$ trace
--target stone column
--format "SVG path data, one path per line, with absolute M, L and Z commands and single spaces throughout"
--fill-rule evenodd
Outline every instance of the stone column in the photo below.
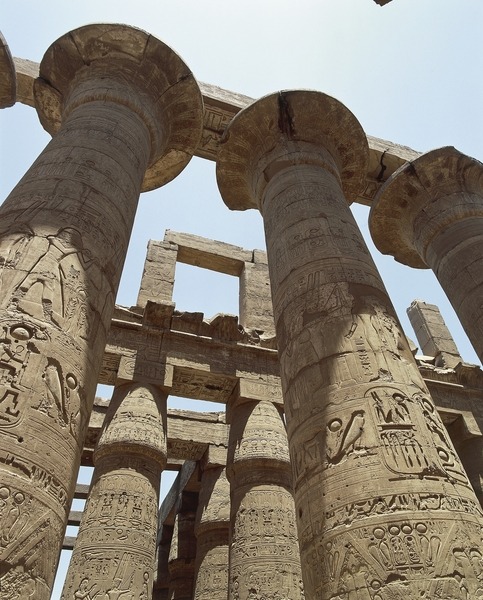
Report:
M 105 418 L 105 424 L 94 453 L 95 466 L 92 483 L 63 590 L 62 599 L 69 600 L 88 592 L 92 597 L 121 598 L 123 594 L 132 594 L 136 599 L 145 600 L 151 599 L 155 565 L 160 479 L 167 460 L 166 439 L 167 395 L 157 387 L 134 383 L 116 387 Z
M 16 72 L 14 63 L 7 42 L 0 31 L 0 108 L 6 108 L 12 106 L 16 100 Z
M 392 255 L 399 262 L 417 268 L 431 268 L 449 299 L 482 363 L 483 361 L 483 305 L 481 299 L 483 292 L 483 166 L 480 162 L 464 155 L 450 146 L 432 151 L 403 166 L 391 176 L 381 189 L 374 202 L 370 216 L 370 228 L 375 244 L 382 253 Z
M 77 474 L 86 427 L 93 400 L 104 347 L 140 190 L 151 189 L 170 180 L 186 165 L 200 135 L 202 110 L 199 89 L 186 66 L 168 47 L 142 31 L 120 25 L 90 25 L 66 34 L 51 46 L 40 64 L 40 77 L 36 82 L 36 104 L 42 124 L 56 135 L 0 208 L 0 325 L 1 329 L 0 452 L 0 476 L 3 504 L 1 520 L 0 577 L 1 590 L 24 598 L 31 589 L 37 599 L 49 598 Z
M 201 481 L 201 488 L 195 525 L 195 533 L 197 540 L 197 549 L 196 554 L 194 600 L 226 600 L 228 587 L 229 534 L 230 526 L 230 489 L 224 466 L 205 468 L 202 474 Z
M 411 305 L 407 310 L 407 314 L 423 354 L 427 356 L 435 357 L 435 366 L 445 368 L 454 369 L 459 363 L 463 362 L 452 336 L 443 319 L 438 307 L 419 300 L 414 300 Z
M 194 530 L 197 506 L 198 494 L 190 492 L 183 492 L 180 507 L 178 513 L 176 514 L 168 561 L 169 583 L 168 600 L 192 600 L 194 583 L 196 550 L 196 539 Z
M 227 468 L 231 492 L 231 521 L 229 589 L 228 600 L 240 600 L 264 598 L 268 600 L 284 599 L 299 600 L 303 599 L 303 590 L 295 520 L 295 514 L 292 490 L 292 477 L 286 432 L 282 418 L 276 406 L 268 401 L 240 403 L 236 401 L 229 408 L 230 435 Z
M 318 92 L 290 91 L 268 96 L 238 114 L 227 129 L 218 157 L 218 183 L 224 200 L 231 209 L 259 208 L 263 214 L 289 442 L 294 473 L 295 502 L 306 597 L 311 599 L 360 598 L 368 600 L 440 598 L 465 599 L 483 588 L 481 540 L 482 524 L 480 508 L 417 369 L 379 275 L 346 202 L 356 197 L 365 171 L 367 140 L 356 118 L 336 100 Z

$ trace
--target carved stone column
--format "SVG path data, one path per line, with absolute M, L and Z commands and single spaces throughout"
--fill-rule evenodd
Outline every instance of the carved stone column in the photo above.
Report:
M 450 146 L 432 151 L 403 166 L 391 176 L 381 189 L 371 210 L 370 221 L 371 234 L 378 249 L 385 254 L 391 254 L 399 262 L 417 268 L 431 267 L 449 299 L 482 363 L 483 361 L 483 305 L 481 299 L 483 292 L 483 166 L 480 162 L 464 155 Z
M 219 466 L 205 469 L 202 475 L 195 529 L 197 541 L 194 600 L 226 600 L 228 587 L 229 534 L 230 524 L 230 488 L 224 467 Z
M 294 504 L 292 492 L 292 477 L 286 432 L 281 416 L 275 405 L 268 401 L 239 403 L 235 402 L 229 409 L 230 435 L 227 469 L 231 492 L 231 534 L 230 545 L 229 600 L 240 600 L 262 598 L 269 600 L 284 598 L 299 600 L 303 599 L 300 560 L 297 539 Z
M 167 395 L 158 388 L 134 383 L 116 387 L 106 415 L 104 428 L 94 453 L 95 468 L 91 488 L 79 529 L 62 595 L 63 599 L 68 600 L 88 591 L 92 597 L 120 597 L 124 594 L 132 594 L 136 599 L 151 600 L 155 562 L 160 479 L 167 460 L 166 441 L 166 403 Z
M 225 133 L 218 160 L 218 183 L 227 206 L 240 210 L 258 207 L 263 215 L 290 449 L 294 473 L 295 498 L 302 566 L 307 599 L 362 598 L 367 600 L 439 598 L 465 599 L 483 589 L 480 507 L 420 376 L 379 275 L 347 204 L 358 192 L 367 154 L 367 140 L 356 118 L 336 100 L 318 92 L 289 91 L 265 97 L 237 115 Z
M 180 508 L 175 518 L 173 534 L 168 561 L 169 583 L 168 600 L 192 600 L 194 583 L 196 550 L 196 539 L 194 530 L 198 495 L 191 492 L 183 492 Z
M 162 185 L 178 174 L 187 163 L 200 135 L 202 110 L 198 86 L 186 66 L 168 47 L 144 32 L 121 25 L 90 25 L 66 34 L 51 46 L 40 64 L 40 77 L 36 83 L 36 104 L 42 124 L 56 135 L 0 208 L 0 327 L 1 331 L 0 450 L 0 477 L 4 507 L 1 517 L 0 580 L 2 591 L 27 598 L 26 589 L 33 589 L 36 599 L 49 598 L 78 468 L 104 347 L 140 191 Z
M 12 106 L 16 100 L 16 75 L 15 66 L 7 42 L 0 31 L 0 109 Z

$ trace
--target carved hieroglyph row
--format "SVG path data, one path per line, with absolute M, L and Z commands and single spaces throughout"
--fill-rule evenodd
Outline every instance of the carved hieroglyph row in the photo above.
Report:
M 39 600 L 49 599 L 66 522 L 111 317 L 140 191 L 162 185 L 177 175 L 189 161 L 201 135 L 202 103 L 198 85 L 181 59 L 159 40 L 126 26 L 91 25 L 63 36 L 46 51 L 34 86 L 35 104 L 42 125 L 55 136 L 1 207 L 0 256 L 2 353 L 0 402 L 5 419 L 0 421 L 0 477 L 13 503 L 6 519 L 7 531 L 0 548 L 0 585 L 9 595 L 24 597 L 27 586 Z
M 63 589 L 62 598 L 69 599 L 88 590 L 92 597 L 113 595 L 129 592 L 147 600 L 152 589 L 156 550 L 160 476 L 166 462 L 166 394 L 151 386 L 129 384 L 116 388 L 107 413 L 105 424 L 94 454 L 95 467 L 90 491 Z
M 272 402 L 251 402 L 234 398 L 228 409 L 228 417 L 231 424 L 227 466 L 227 472 L 231 493 L 231 512 L 230 564 L 228 600 L 242 600 L 246 598 L 275 598 L 274 593 L 280 594 L 282 598 L 302 599 L 302 579 L 292 489 L 292 477 L 286 432 L 280 412 Z
M 347 204 L 359 191 L 367 153 L 365 134 L 354 116 L 336 100 L 318 92 L 293 91 L 271 95 L 251 105 L 232 120 L 220 149 L 217 168 L 218 185 L 226 204 L 233 209 L 260 208 L 264 222 L 289 443 L 294 473 L 294 490 L 302 568 L 307 596 L 322 600 L 363 595 L 372 600 L 395 598 L 462 600 L 483 591 L 482 553 L 483 515 L 460 462 L 420 376 L 382 282 Z M 427 494 L 464 499 L 457 516 L 446 504 L 429 512 L 417 500 Z M 390 495 L 406 498 L 406 506 L 393 512 Z M 337 525 L 332 516 L 346 511 L 348 517 Z M 367 501 L 358 514 L 356 504 Z

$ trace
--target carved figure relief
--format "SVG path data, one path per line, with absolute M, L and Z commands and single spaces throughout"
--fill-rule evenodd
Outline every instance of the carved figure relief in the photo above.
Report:
M 326 451 L 327 457 L 330 463 L 336 463 L 340 461 L 344 455 L 352 451 L 358 451 L 358 443 L 364 431 L 364 427 L 365 419 L 363 410 L 358 410 L 353 413 L 346 424 L 339 418 L 332 419 L 327 425 L 326 444 Z
M 26 394 L 29 390 L 28 386 L 23 383 L 23 378 L 32 353 L 39 355 L 38 341 L 45 337 L 39 331 L 24 323 L 20 323 L 12 325 L 3 325 L 3 334 L 0 340 L 0 428 L 16 426 L 24 416 L 24 405 L 26 401 Z

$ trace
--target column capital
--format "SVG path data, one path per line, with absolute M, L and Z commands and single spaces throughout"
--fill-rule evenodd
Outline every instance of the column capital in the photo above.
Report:
M 127 455 L 141 456 L 145 460 L 157 462 L 163 469 L 166 464 L 166 394 L 159 388 L 152 385 L 133 383 L 116 387 L 107 412 L 105 424 L 94 453 L 94 461 L 96 465 L 101 457 L 123 456 L 125 461 Z
M 0 108 L 6 108 L 12 106 L 16 100 L 16 72 L 14 62 L 6 41 L 0 31 Z
M 120 24 L 92 24 L 74 30 L 61 37 L 48 48 L 40 64 L 39 76 L 34 85 L 35 105 L 42 125 L 51 134 L 56 133 L 69 112 L 84 102 L 93 101 L 112 101 L 127 105 L 142 118 L 151 134 L 151 159 L 143 181 L 142 192 L 162 186 L 176 177 L 189 162 L 201 138 L 203 118 L 203 105 L 200 89 L 193 75 L 181 58 L 170 48 L 158 39 L 139 29 Z M 97 85 L 87 85 L 95 80 Z
M 443 147 L 429 152 L 402 166 L 385 182 L 375 199 L 370 214 L 369 222 L 371 234 L 377 248 L 384 254 L 390 254 L 399 262 L 415 268 L 428 268 L 429 264 L 425 257 L 427 247 L 436 234 L 444 230 L 453 223 L 470 217 L 483 216 L 483 165 L 477 160 L 467 156 L 452 147 Z
M 368 145 L 366 136 L 360 124 L 351 112 L 337 100 L 321 92 L 305 90 L 285 90 L 266 96 L 255 102 L 236 115 L 226 130 L 221 142 L 217 164 L 217 180 L 222 197 L 231 210 L 244 210 L 259 207 L 260 181 L 267 181 L 278 171 L 289 166 L 305 164 L 315 164 L 323 166 L 340 178 L 347 200 L 352 202 L 360 191 L 365 174 L 368 157 Z M 274 160 L 278 167 L 273 169 Z

